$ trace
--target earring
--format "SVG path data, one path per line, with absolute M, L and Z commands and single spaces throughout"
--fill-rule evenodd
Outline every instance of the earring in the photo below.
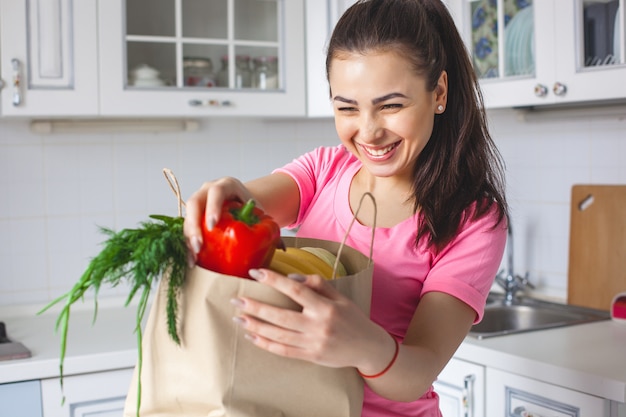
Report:
M 444 106 L 440 104 L 440 105 L 437 106 L 437 111 L 441 113 L 444 111 Z

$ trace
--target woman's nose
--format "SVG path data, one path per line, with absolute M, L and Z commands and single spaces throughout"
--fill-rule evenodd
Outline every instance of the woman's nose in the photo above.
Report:
M 380 121 L 376 116 L 368 115 L 363 115 L 359 121 L 360 125 L 359 128 L 359 132 L 360 140 L 364 142 L 371 142 L 383 136 L 384 130 Z

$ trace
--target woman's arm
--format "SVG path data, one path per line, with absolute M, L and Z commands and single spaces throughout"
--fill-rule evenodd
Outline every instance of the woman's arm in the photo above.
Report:
M 421 397 L 432 384 L 468 333 L 476 316 L 475 311 L 465 303 L 450 295 L 439 292 L 429 292 L 423 296 L 415 312 L 404 340 L 400 347 L 397 359 L 392 367 L 382 376 L 366 380 L 371 389 L 380 395 L 389 399 L 399 401 L 414 401 Z M 370 362 L 358 369 L 366 375 L 375 374 L 385 368 L 393 356 L 395 346 L 381 346 L 381 353 L 377 356 L 370 356 Z

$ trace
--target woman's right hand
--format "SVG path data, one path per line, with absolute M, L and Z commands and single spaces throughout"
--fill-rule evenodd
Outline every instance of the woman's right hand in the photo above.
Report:
M 244 202 L 253 197 L 252 194 L 244 184 L 236 178 L 226 177 L 214 181 L 204 183 L 186 202 L 186 213 L 183 229 L 189 251 L 189 262 L 191 267 L 195 263 L 197 254 L 200 250 L 202 246 L 202 216 L 205 216 L 206 225 L 210 229 L 218 222 L 224 200 L 238 200 Z

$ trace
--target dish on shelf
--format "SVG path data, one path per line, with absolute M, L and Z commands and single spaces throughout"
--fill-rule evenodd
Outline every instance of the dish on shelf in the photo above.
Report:
M 534 41 L 533 43 L 534 27 L 533 11 L 532 4 L 516 13 L 505 28 L 505 75 L 510 76 L 524 75 L 531 74 L 534 68 Z

